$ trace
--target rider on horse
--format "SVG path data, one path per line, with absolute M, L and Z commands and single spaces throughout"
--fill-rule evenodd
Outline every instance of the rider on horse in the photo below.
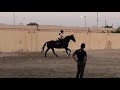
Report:
M 58 40 L 59 40 L 61 45 L 63 46 L 64 42 L 64 31 L 62 29 L 59 34 L 59 36 Z

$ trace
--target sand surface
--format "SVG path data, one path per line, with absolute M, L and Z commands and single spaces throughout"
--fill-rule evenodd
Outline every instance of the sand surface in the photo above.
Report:
M 60 52 L 56 51 L 56 53 L 59 57 L 57 58 L 50 50 L 47 55 L 47 58 L 44 57 L 44 53 L 39 52 L 35 53 L 0 53 L 0 78 L 75 78 L 76 74 L 76 63 L 71 56 L 68 60 L 66 53 L 64 52 Z M 86 52 L 88 53 L 88 58 L 85 70 L 84 77 L 85 78 L 120 78 L 120 50 L 90 50 Z M 73 54 L 73 51 L 72 52 Z

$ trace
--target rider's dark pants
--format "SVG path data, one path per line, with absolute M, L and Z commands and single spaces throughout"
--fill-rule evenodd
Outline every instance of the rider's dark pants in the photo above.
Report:
M 59 40 L 62 46 L 64 43 L 63 39 L 59 39 Z

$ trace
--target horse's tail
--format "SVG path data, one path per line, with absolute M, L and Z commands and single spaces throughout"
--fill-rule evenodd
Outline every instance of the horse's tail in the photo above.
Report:
M 44 49 L 47 43 L 47 42 L 43 45 L 41 53 L 42 52 L 44 52 Z

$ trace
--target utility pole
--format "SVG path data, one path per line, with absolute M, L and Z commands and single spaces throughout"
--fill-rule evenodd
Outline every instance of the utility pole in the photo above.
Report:
M 98 30 L 98 11 L 97 13 L 97 32 Z
M 106 22 L 106 15 L 105 18 L 105 27 L 107 25 Z
M 14 31 L 15 29 L 15 12 L 13 12 L 13 19 Z

